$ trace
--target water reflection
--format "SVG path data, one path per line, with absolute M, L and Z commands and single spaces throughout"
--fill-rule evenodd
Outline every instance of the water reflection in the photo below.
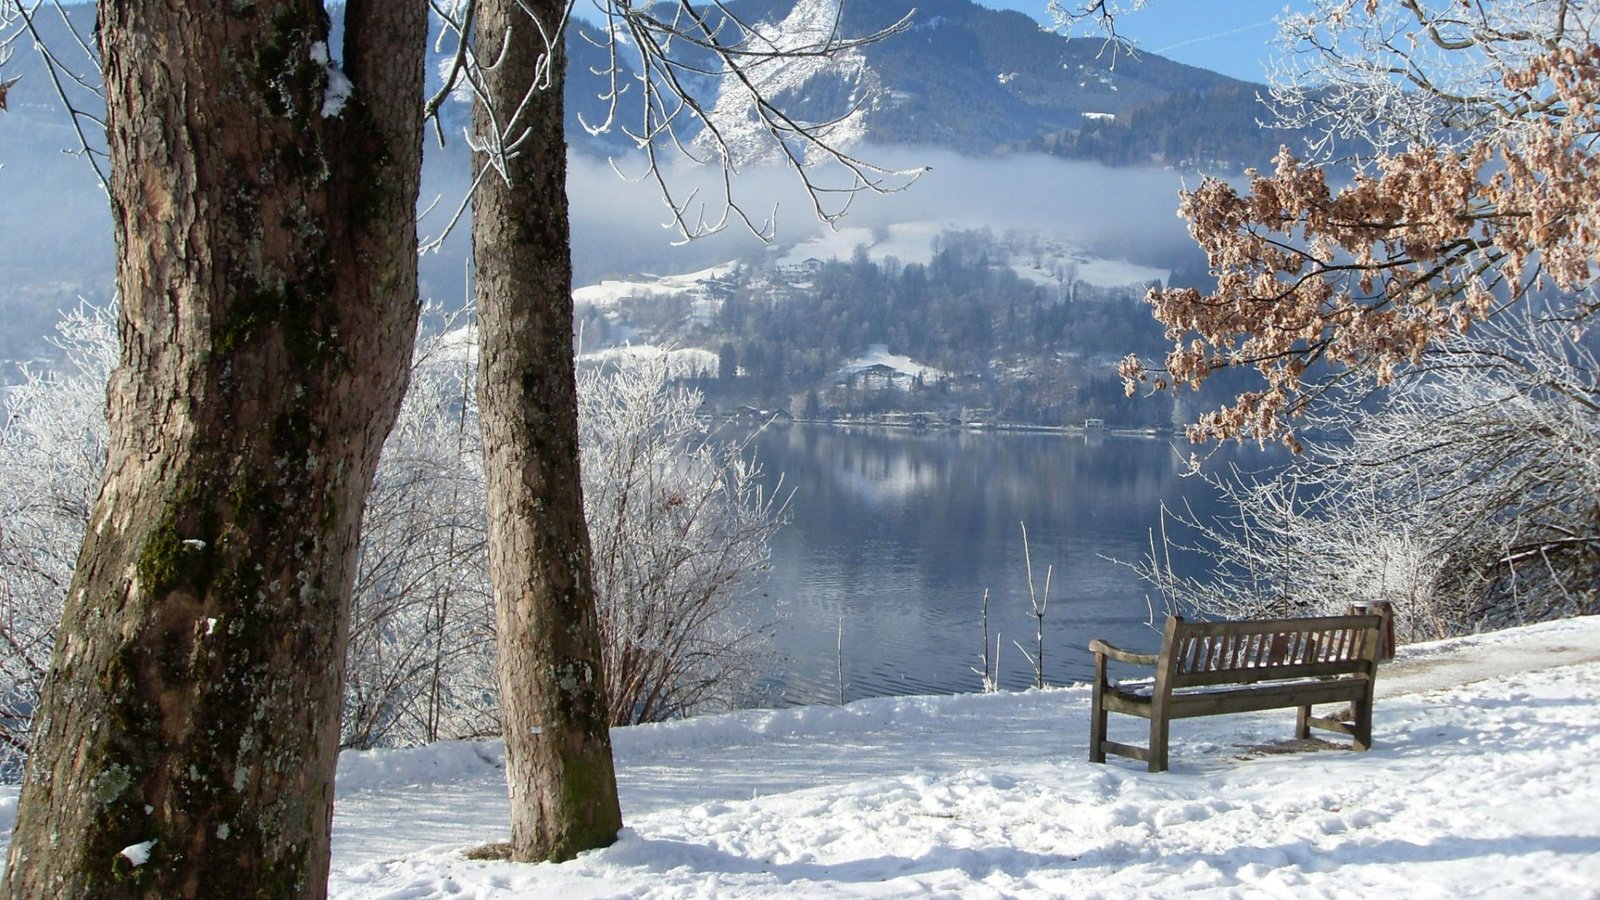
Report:
M 1018 689 L 1033 683 L 1033 666 L 1016 644 L 1035 652 L 1035 630 L 1019 523 L 1027 522 L 1037 589 L 1041 589 L 1047 565 L 1055 567 L 1044 627 L 1045 678 L 1055 684 L 1087 680 L 1092 662 L 1084 647 L 1094 636 L 1141 648 L 1160 639 L 1146 625 L 1150 612 L 1144 589 L 1130 571 L 1112 560 L 1132 561 L 1145 554 L 1161 502 L 1211 509 L 1215 501 L 1199 479 L 1184 478 L 1187 445 L 1180 451 L 1165 441 L 1135 438 L 831 428 L 788 426 L 765 431 L 753 441 L 770 483 L 793 489 L 792 522 L 775 540 L 771 578 L 763 601 L 782 618 L 775 639 L 786 666 L 772 686 L 784 703 L 830 703 L 839 697 L 837 669 L 842 661 L 845 700 L 891 694 L 973 691 L 980 687 L 982 596 L 990 590 L 990 642 L 999 634 L 1001 686 Z M 1212 464 L 1225 464 L 1242 451 L 1220 452 Z M 843 621 L 842 654 L 836 650 Z

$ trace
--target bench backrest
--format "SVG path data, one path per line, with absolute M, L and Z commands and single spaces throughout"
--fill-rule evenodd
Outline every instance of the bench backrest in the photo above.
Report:
M 1157 670 L 1169 688 L 1223 684 L 1244 684 L 1269 680 L 1365 675 L 1373 675 L 1380 646 L 1381 615 L 1347 615 L 1286 619 L 1215 622 L 1189 622 L 1175 615 L 1168 619 Z

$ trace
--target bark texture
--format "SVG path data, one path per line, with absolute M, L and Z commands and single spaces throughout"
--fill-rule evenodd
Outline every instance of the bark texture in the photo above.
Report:
M 500 694 L 512 815 L 512 858 L 523 861 L 567 859 L 580 851 L 611 844 L 621 826 L 610 744 L 589 541 L 583 513 L 572 331 L 571 270 L 561 87 L 565 62 L 527 18 L 532 14 L 554 35 L 565 4 L 559 0 L 486 0 L 477 11 L 475 41 L 481 52 L 498 63 L 482 73 L 495 110 L 477 104 L 474 125 L 480 135 L 500 131 L 522 139 L 502 178 L 490 174 L 474 194 L 474 231 L 481 356 L 478 387 L 485 452 L 491 573 L 497 612 Z M 548 83 L 534 87 L 544 71 Z
M 180 4 L 148 0 L 102 0 L 98 13 L 106 85 L 123 356 L 109 388 L 111 443 L 105 480 L 67 597 L 10 850 L 4 891 L 11 897 L 305 897 L 325 894 L 345 641 L 359 521 L 382 443 L 402 397 L 417 314 L 414 216 L 420 160 L 425 3 L 420 0 L 351 0 L 343 58 L 354 93 L 336 116 L 328 106 L 327 19 L 321 0 Z

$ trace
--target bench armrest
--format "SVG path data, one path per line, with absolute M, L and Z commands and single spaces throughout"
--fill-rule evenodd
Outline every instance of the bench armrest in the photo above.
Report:
M 1102 655 L 1121 662 L 1140 665 L 1155 666 L 1158 661 L 1158 654 L 1136 653 L 1124 650 L 1099 639 L 1094 639 L 1089 645 L 1090 651 L 1098 655 Z

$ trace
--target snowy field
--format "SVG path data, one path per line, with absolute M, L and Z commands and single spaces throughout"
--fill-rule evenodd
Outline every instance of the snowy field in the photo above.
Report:
M 1381 672 L 1373 752 L 1291 746 L 1292 710 L 1182 721 L 1173 725 L 1172 772 L 1152 776 L 1125 759 L 1102 766 L 1087 763 L 1088 689 L 1077 687 L 1005 695 L 871 699 L 843 707 L 751 712 L 618 730 L 614 738 L 627 828 L 615 846 L 557 866 L 467 862 L 461 849 L 504 838 L 507 814 L 496 743 L 451 744 L 410 751 L 345 754 L 340 767 L 332 894 L 346 898 L 825 897 L 1483 897 L 1600 898 L 1600 618 L 1567 621 L 1407 649 Z M 1113 716 L 1113 738 L 1138 739 L 1140 721 Z M 0 804 L 8 830 L 16 798 L 11 787 Z

